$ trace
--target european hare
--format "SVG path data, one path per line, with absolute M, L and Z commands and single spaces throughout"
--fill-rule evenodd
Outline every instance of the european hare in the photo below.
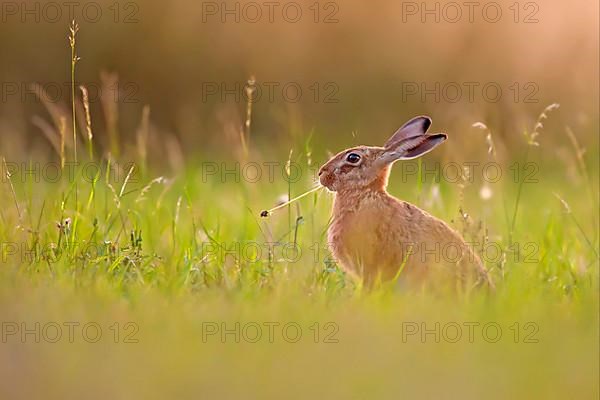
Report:
M 346 271 L 363 278 L 368 286 L 380 280 L 390 280 L 400 272 L 400 279 L 413 287 L 433 283 L 453 287 L 460 286 L 467 287 L 480 282 L 493 286 L 486 270 L 477 256 L 468 246 L 458 233 L 445 223 L 410 203 L 396 199 L 386 191 L 391 166 L 395 161 L 412 159 L 425 154 L 446 140 L 446 133 L 426 134 L 431 122 L 430 117 L 420 116 L 410 120 L 391 136 L 383 147 L 360 146 L 342 151 L 320 168 L 319 177 L 321 184 L 335 193 L 332 221 L 328 231 L 328 241 L 334 256 Z

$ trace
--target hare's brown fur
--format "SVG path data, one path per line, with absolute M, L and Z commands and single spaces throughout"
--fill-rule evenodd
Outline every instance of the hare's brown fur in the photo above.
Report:
M 391 154 L 414 152 L 421 155 L 435 146 L 430 146 L 422 152 L 417 151 L 423 144 L 441 136 L 421 134 L 417 137 L 400 131 L 383 147 L 373 147 L 361 146 L 341 152 L 324 165 L 319 172 L 321 183 L 335 193 L 332 221 L 328 231 L 328 240 L 334 256 L 347 271 L 363 278 L 368 285 L 380 279 L 387 280 L 394 278 L 401 268 L 400 280 L 410 285 L 432 284 L 450 286 L 462 285 L 467 287 L 480 281 L 492 285 L 486 270 L 479 259 L 457 232 L 445 223 L 410 203 L 396 199 L 386 191 L 391 164 L 404 155 L 390 161 Z M 361 158 L 358 163 L 348 163 L 347 158 L 354 153 L 354 159 Z M 398 136 L 401 142 L 393 142 L 393 138 Z M 413 123 L 414 119 L 401 128 Z

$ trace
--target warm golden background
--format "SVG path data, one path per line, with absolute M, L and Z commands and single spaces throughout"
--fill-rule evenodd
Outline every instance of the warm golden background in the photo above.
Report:
M 463 153 L 470 151 L 463 144 L 473 142 L 472 122 L 483 120 L 511 151 L 518 151 L 522 130 L 533 125 L 539 112 L 548 104 L 561 103 L 561 110 L 551 123 L 558 128 L 545 133 L 544 142 L 554 144 L 557 152 L 564 143 L 564 125 L 570 126 L 591 149 L 597 148 L 598 108 L 598 4 L 590 1 L 517 3 L 519 11 L 517 24 L 513 2 L 499 2 L 502 14 L 498 23 L 485 22 L 482 3 L 474 8 L 473 23 L 469 22 L 468 7 L 461 5 L 462 16 L 457 23 L 450 22 L 454 12 L 447 2 L 438 3 L 439 15 L 425 15 L 421 2 L 370 2 L 348 1 L 320 5 L 319 21 L 334 17 L 338 22 L 316 24 L 313 2 L 298 2 L 303 13 L 298 23 L 286 23 L 280 7 L 275 9 L 273 23 L 269 23 L 266 5 L 259 23 L 247 22 L 252 10 L 241 2 L 239 24 L 231 14 L 223 24 L 220 16 L 202 12 L 207 2 L 175 0 L 168 3 L 139 2 L 137 8 L 121 1 L 117 16 L 112 0 L 95 2 L 103 12 L 99 22 L 93 23 L 93 9 L 84 18 L 82 5 L 74 10 L 80 18 L 78 81 L 97 89 L 102 83 L 101 72 L 118 74 L 121 91 L 117 128 L 123 143 L 133 145 L 144 105 L 150 105 L 154 147 L 152 157 L 160 156 L 163 142 L 174 140 L 189 158 L 216 149 L 222 158 L 234 153 L 238 137 L 230 131 L 245 121 L 245 100 L 236 101 L 233 95 L 206 95 L 207 85 L 243 86 L 252 75 L 259 82 L 278 82 L 273 103 L 262 97 L 253 107 L 252 141 L 280 145 L 284 150 L 304 140 L 307 133 L 314 129 L 314 142 L 334 150 L 354 142 L 381 143 L 389 133 L 414 114 L 428 114 L 434 118 L 434 128 L 450 133 L 452 151 Z M 63 6 L 62 19 L 52 24 L 50 11 L 37 23 L 29 15 L 3 15 L 6 22 L 0 23 L 1 53 L 0 75 L 4 83 L 20 85 L 18 95 L 8 95 L 1 105 L 2 152 L 14 154 L 48 153 L 47 141 L 31 120 L 35 115 L 48 119 L 45 109 L 29 94 L 23 102 L 20 97 L 29 83 L 60 84 L 62 89 L 58 96 L 67 106 L 69 100 L 69 50 L 67 41 L 68 9 Z M 434 96 L 406 95 L 404 88 L 414 83 L 432 88 L 458 82 L 463 91 L 460 101 L 452 102 L 453 91 L 436 102 Z M 96 137 L 106 144 L 106 109 L 97 101 L 92 101 Z M 298 103 L 284 100 L 281 87 L 290 82 L 298 83 L 304 92 Z M 480 89 L 489 82 L 498 84 L 503 92 L 498 102 L 486 101 Z M 468 101 L 466 82 L 478 82 L 473 102 Z M 321 91 L 316 102 L 311 85 L 317 83 Z M 336 87 L 335 103 L 324 102 Z M 418 8 L 417 15 L 402 12 L 413 5 Z M 520 88 L 516 101 L 514 83 Z M 319 161 L 324 160 L 323 152 L 317 153 Z

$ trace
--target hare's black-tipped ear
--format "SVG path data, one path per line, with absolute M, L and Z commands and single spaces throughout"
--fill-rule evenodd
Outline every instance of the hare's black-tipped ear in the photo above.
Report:
M 399 160 L 410 160 L 421 156 L 432 150 L 447 139 L 447 135 L 443 133 L 439 133 L 435 134 L 415 136 L 407 138 L 386 149 L 381 156 L 381 161 L 386 164 Z
M 407 122 L 394 133 L 388 140 L 385 144 L 384 147 L 388 148 L 396 144 L 405 139 L 411 137 L 425 134 L 429 128 L 432 122 L 430 118 L 426 116 L 420 116 L 413 118 Z
M 425 135 L 420 137 L 421 141 L 413 146 L 408 142 L 404 152 L 400 159 L 411 159 L 419 157 L 427 153 L 432 150 L 447 139 L 447 135 L 443 133 L 436 133 L 438 134 Z M 406 141 L 410 142 L 410 139 Z

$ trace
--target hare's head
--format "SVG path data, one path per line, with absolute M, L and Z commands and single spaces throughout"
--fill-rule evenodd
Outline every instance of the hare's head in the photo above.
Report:
M 386 187 L 391 165 L 396 161 L 416 158 L 430 151 L 448 138 L 444 133 L 426 135 L 427 130 L 431 124 L 431 118 L 422 116 L 411 119 L 390 137 L 383 147 L 360 146 L 342 151 L 329 160 L 319 171 L 320 183 L 332 191 L 341 191 L 366 188 L 382 189 Z

